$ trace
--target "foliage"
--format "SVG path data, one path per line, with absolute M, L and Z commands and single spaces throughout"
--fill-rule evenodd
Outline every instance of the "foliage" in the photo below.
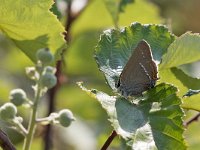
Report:
M 84 144 L 89 143 L 88 138 L 91 134 L 88 131 L 92 131 L 92 139 L 99 142 L 98 145 L 102 145 L 107 137 L 108 132 L 113 128 L 122 139 L 114 140 L 113 147 L 119 147 L 120 141 L 123 141 L 121 149 L 136 149 L 140 148 L 147 149 L 186 149 L 186 146 L 183 134 L 184 129 L 183 124 L 184 116 L 183 109 L 200 111 L 199 93 L 200 85 L 200 80 L 189 71 L 184 70 L 184 68 L 190 68 L 188 63 L 193 63 L 199 60 L 199 34 L 188 32 L 178 37 L 171 33 L 167 27 L 156 23 L 164 23 L 158 14 L 160 10 L 154 5 L 144 0 L 137 1 L 131 0 L 89 0 L 79 13 L 72 7 L 68 9 L 76 1 L 68 0 L 56 0 L 53 6 L 53 0 L 20 1 L 0 0 L 0 31 L 5 37 L 0 36 L 0 59 L 1 72 L 0 77 L 1 83 L 0 87 L 1 91 L 0 99 L 5 102 L 9 94 L 10 89 L 21 87 L 10 92 L 9 100 L 12 101 L 0 107 L 1 118 L 0 127 L 7 126 L 18 130 L 27 139 L 29 144 L 24 144 L 30 146 L 31 136 L 34 131 L 34 125 L 60 124 L 67 127 L 75 120 L 70 110 L 64 109 L 56 113 L 52 112 L 46 117 L 41 117 L 46 110 L 49 101 L 43 101 L 38 105 L 39 117 L 36 118 L 36 123 L 30 118 L 29 128 L 22 127 L 29 121 L 28 112 L 36 108 L 37 102 L 46 91 L 54 86 L 58 80 L 61 85 L 61 89 L 56 86 L 53 97 L 56 95 L 54 105 L 58 109 L 65 107 L 71 108 L 78 117 L 76 121 L 76 125 L 68 130 L 57 128 L 56 133 L 61 133 L 54 142 L 57 149 L 62 149 L 62 144 L 71 141 L 66 139 L 70 139 L 77 142 L 73 148 L 78 149 L 77 147 L 84 149 Z M 145 39 L 150 45 L 154 59 L 158 65 L 159 79 L 155 87 L 143 93 L 143 97 L 129 97 L 128 100 L 120 95 L 115 86 L 123 69 L 137 44 L 141 39 Z M 78 84 L 82 89 L 91 96 L 98 100 L 94 102 L 77 88 L 74 82 L 84 80 L 88 86 L 105 91 L 91 90 L 86 89 L 82 84 Z M 59 69 L 56 74 L 56 68 L 44 65 L 55 65 L 55 62 L 60 59 L 60 53 L 62 56 L 63 70 Z M 189 148 L 199 147 L 193 144 L 192 138 L 190 129 L 186 131 L 186 138 L 189 142 Z M 27 67 L 26 74 L 33 82 L 28 82 L 21 73 L 25 66 L 35 63 L 35 67 Z M 43 49 L 41 55 L 36 54 L 37 50 L 43 48 L 48 48 L 52 51 L 45 56 L 42 53 L 46 51 Z M 8 137 L 16 143 L 20 141 L 19 136 L 15 133 Z M 41 141 L 36 138 L 33 141 L 32 148 L 38 149 L 37 145 L 41 146 Z M 105 81 L 97 70 L 98 68 L 103 72 L 109 87 L 104 84 Z M 86 127 L 90 126 L 95 124 L 95 129 L 86 130 L 87 132 L 81 131 Z M 32 95 L 30 88 L 34 84 L 34 94 L 33 98 L 27 99 Z M 98 43 L 95 50 L 95 60 L 91 57 L 96 43 Z M 68 32 L 66 35 L 64 28 L 61 24 L 64 24 Z M 108 117 L 112 127 L 104 119 Z M 66 47 L 64 36 L 68 43 L 69 47 Z M 79 133 L 79 137 L 74 136 L 75 131 Z M 6 37 L 10 38 L 12 42 L 4 39 Z M 63 11 L 62 8 L 64 5 L 68 6 Z M 60 71 L 68 74 L 62 74 L 58 75 Z M 79 138 L 85 140 L 82 144 Z M 98 67 L 94 64 L 96 59 Z M 52 62 L 53 57 L 51 53 L 54 55 L 54 62 Z M 95 147 L 86 149 L 96 149 L 96 144 Z M 14 47 L 14 45 L 18 47 L 20 51 Z M 67 55 L 63 55 L 67 49 Z M 102 33 L 98 42 L 99 37 L 99 33 Z M 100 103 L 103 109 L 97 104 Z M 177 6 L 176 1 L 173 6 Z M 115 29 L 111 28 L 114 24 Z M 104 112 L 106 109 L 107 117 Z M 60 4 L 64 4 L 61 8 Z M 22 89 L 26 89 L 25 93 Z M 40 98 L 36 98 L 38 94 Z M 30 109 L 23 109 L 27 107 Z
M 199 46 L 200 48 L 200 38 L 199 34 L 193 34 L 188 32 L 181 36 L 168 47 L 168 49 L 167 53 L 163 56 L 162 63 L 160 66 L 160 69 L 165 69 L 175 67 L 177 67 L 181 65 L 194 62 L 200 59 Z
M 123 68 L 127 62 L 130 55 L 131 55 L 132 51 L 136 46 L 138 42 L 144 39 L 151 45 L 152 53 L 153 51 L 153 56 L 155 60 L 160 61 L 162 56 L 166 51 L 169 45 L 171 44 L 175 37 L 163 26 L 155 25 L 142 25 L 139 23 L 135 23 L 128 27 L 127 27 L 121 30 L 122 31 L 116 30 L 112 30 L 106 31 L 102 34 L 98 45 L 97 46 L 95 53 L 95 57 L 100 69 L 105 75 L 108 83 L 112 89 L 115 89 L 115 84 Z
M 144 98 L 134 98 L 130 101 L 137 103 L 136 105 L 132 104 L 127 105 L 127 100 L 119 96 L 111 97 L 104 93 L 99 92 L 94 90 L 89 91 L 82 87 L 82 89 L 93 94 L 99 100 L 103 107 L 108 113 L 109 119 L 117 133 L 127 140 L 127 144 L 131 146 L 133 149 L 141 146 L 141 142 L 144 143 L 143 147 L 149 147 L 153 148 L 162 149 L 162 145 L 166 145 L 166 149 L 170 149 L 169 145 L 173 147 L 177 147 L 177 149 L 186 149 L 185 143 L 183 139 L 183 113 L 180 107 L 181 102 L 179 98 L 178 103 L 175 102 L 178 97 L 174 97 L 176 90 L 171 90 L 174 88 L 162 83 L 151 90 L 148 91 L 144 96 Z M 118 91 L 115 87 L 120 75 L 123 68 L 126 64 L 132 52 L 136 46 L 138 42 L 144 39 L 150 44 L 153 54 L 154 59 L 159 63 L 163 55 L 168 53 L 167 49 L 171 46 L 170 44 L 180 39 L 175 39 L 175 36 L 168 31 L 164 26 L 158 25 L 142 25 L 138 23 L 135 23 L 130 26 L 120 30 L 108 30 L 103 33 L 97 46 L 95 53 L 95 58 L 98 64 L 99 68 L 104 74 L 109 85 L 116 93 Z M 158 120 L 152 118 L 151 112 L 153 112 L 156 111 L 155 115 L 162 116 L 169 115 L 171 119 L 173 118 L 177 121 L 173 121 L 177 127 L 170 123 L 167 123 L 165 119 L 163 121 L 159 120 L 159 126 L 154 122 L 157 122 Z M 170 112 L 172 111 L 170 107 L 174 107 L 174 101 L 176 104 L 177 116 L 173 116 Z M 165 134 L 165 128 L 169 128 L 172 133 L 176 133 L 176 138 L 169 132 Z M 162 133 L 174 138 L 167 140 L 165 136 L 162 136 Z M 149 103 L 148 108 L 143 108 L 143 103 Z M 173 142 L 170 145 L 162 143 L 164 141 L 169 141 Z M 160 66 L 165 62 L 164 57 L 161 64 L 159 67 L 159 71 L 161 72 Z M 167 99 L 168 104 L 164 107 L 165 103 L 166 103 L 164 99 Z M 139 136 L 139 142 L 136 142 L 137 136 Z M 146 123 L 150 121 L 149 126 L 148 124 L 146 128 Z M 163 81 L 167 80 L 167 78 L 162 78 Z M 159 107 L 163 105 L 163 110 Z M 170 126 L 166 127 L 166 123 Z M 139 133 L 142 135 L 138 135 L 135 133 Z M 146 145 L 148 140 L 149 145 Z M 152 97 L 153 101 L 149 99 Z M 155 120 L 152 123 L 151 120 Z M 178 144 L 175 142 L 179 141 Z M 158 90 L 160 88 L 163 90 Z M 158 132 L 158 128 L 160 131 Z M 143 135 L 142 138 L 140 136 Z M 124 115 L 127 114 L 128 116 Z M 144 116 L 142 115 L 147 114 Z
M 145 149 L 156 149 L 154 148 L 161 149 L 172 149 L 172 148 L 181 150 L 186 148 L 182 134 L 184 130 L 182 121 L 183 113 L 180 107 L 181 101 L 176 95 L 177 89 L 171 85 L 161 84 L 150 90 L 145 94 L 143 99 L 136 105 L 122 97 L 117 96 L 117 97 L 106 95 L 108 94 L 95 90 L 88 90 L 80 84 L 81 88 L 85 91 L 94 96 L 101 104 L 103 108 L 108 112 L 109 120 L 116 131 L 121 136 L 126 140 L 128 145 L 132 147 L 132 149 L 138 149 L 142 147 Z
M 38 49 L 43 48 L 49 47 L 53 53 L 58 53 L 65 45 L 64 37 L 60 34 L 64 32 L 64 29 L 60 23 L 56 18 L 56 16 L 52 14 L 49 10 L 53 2 L 50 0 L 44 1 L 38 0 L 34 1 L 24 0 L 17 1 L 7 0 L 1 0 L 0 5 L 0 12 L 1 16 L 0 21 L 0 31 L 2 32 L 15 42 L 14 43 L 31 59 L 36 62 L 35 54 Z M 59 57 L 59 55 L 56 56 Z
M 33 136 L 35 132 L 36 125 L 39 124 L 47 125 L 50 124 L 59 124 L 65 127 L 68 127 L 71 123 L 71 122 L 75 120 L 71 111 L 66 109 L 62 110 L 58 113 L 51 113 L 48 117 L 44 118 L 38 118 L 37 114 L 38 110 L 38 104 L 41 99 L 41 98 L 47 91 L 49 89 L 55 86 L 57 82 L 57 79 L 55 75 L 55 68 L 48 66 L 53 60 L 53 55 L 46 49 L 42 49 L 37 52 L 37 63 L 35 67 L 32 67 L 26 68 L 26 72 L 29 78 L 35 81 L 35 85 L 32 86 L 32 87 L 34 91 L 34 98 L 32 99 L 28 99 L 25 92 L 21 89 L 15 89 L 10 92 L 10 96 L 9 96 L 11 103 L 6 103 L 2 106 L 0 108 L 0 118 L 5 121 L 5 122 L 9 127 L 14 129 L 21 133 L 24 137 L 24 145 L 23 150 L 29 150 L 31 146 Z M 31 111 L 31 115 L 29 120 L 29 124 L 27 129 L 22 125 L 23 120 L 21 116 L 17 116 L 17 107 L 20 107 L 18 106 L 23 106 Z

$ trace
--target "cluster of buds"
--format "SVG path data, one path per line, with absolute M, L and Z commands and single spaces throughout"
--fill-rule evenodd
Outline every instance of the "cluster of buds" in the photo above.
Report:
M 54 57 L 50 52 L 48 49 L 41 49 L 36 53 L 37 63 L 35 67 L 30 67 L 26 68 L 26 73 L 29 78 L 35 81 L 36 85 L 32 87 L 34 88 L 35 94 L 40 88 L 41 93 L 43 93 L 43 94 L 49 89 L 53 87 L 57 84 L 57 79 L 55 75 L 56 71 L 55 67 L 50 66 L 53 62 L 54 61 Z M 21 89 L 13 89 L 15 90 L 11 90 L 9 97 L 10 102 L 6 103 L 0 107 L 0 118 L 5 121 L 14 124 L 18 124 L 19 127 L 23 126 L 21 124 L 23 120 L 21 117 L 17 117 L 17 107 L 22 106 L 34 107 L 34 101 L 31 100 L 27 98 L 27 95 L 25 91 Z M 48 123 L 46 124 L 52 123 L 59 124 L 65 127 L 68 127 L 75 119 L 71 111 L 67 109 L 64 109 L 57 113 L 53 113 L 48 117 L 39 119 L 37 119 L 41 121 L 40 123 L 44 122 L 44 121 Z M 26 131 L 23 132 L 26 133 Z

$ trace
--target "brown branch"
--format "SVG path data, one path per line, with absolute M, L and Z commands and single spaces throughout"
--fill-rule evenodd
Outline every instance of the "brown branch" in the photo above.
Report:
M 66 42 L 68 42 L 68 44 L 71 40 L 71 34 L 70 30 L 73 23 L 85 10 L 89 4 L 89 2 L 91 1 L 87 0 L 85 5 L 79 12 L 75 13 L 72 12 L 71 7 L 72 1 L 69 1 L 68 3 L 67 10 L 66 15 L 67 13 L 67 17 L 65 25 L 65 30 L 66 32 L 64 34 Z
M 56 65 L 56 70 L 57 68 L 56 74 L 55 74 L 58 80 L 58 81 L 55 87 L 54 87 L 48 91 L 49 100 L 48 111 L 48 115 L 53 112 L 55 111 L 55 98 L 58 88 L 59 90 L 60 84 L 61 68 L 61 61 L 58 61 Z M 52 128 L 50 124 L 46 126 L 46 128 L 44 138 L 45 145 L 44 150 L 50 150 L 52 146 Z
M 200 117 L 200 113 L 199 113 L 186 122 L 184 124 L 185 127 L 189 127 L 187 126 L 190 125 L 192 122 L 197 121 L 198 121 L 199 117 Z
M 0 145 L 3 150 L 16 150 L 16 149 L 11 142 L 6 134 L 1 130 L 0 131 Z
M 67 51 L 64 49 L 61 54 L 61 60 L 58 61 L 56 65 L 56 69 L 57 69 L 56 75 L 58 82 L 56 86 L 48 91 L 49 99 L 48 111 L 48 115 L 53 112 L 55 111 L 55 100 L 56 94 L 58 90 L 63 82 L 62 67 L 64 53 Z M 81 10 L 75 15 L 72 13 L 71 8 L 71 1 L 69 1 L 67 9 L 67 21 L 65 25 L 65 28 L 66 32 L 64 33 L 64 37 L 67 43 L 69 44 L 71 40 L 71 31 L 70 33 L 71 26 L 75 19 L 77 19 L 86 7 L 87 6 L 89 1 L 88 0 L 84 8 Z M 44 138 L 44 150 L 50 150 L 52 147 L 52 128 L 50 124 L 46 127 Z
M 112 142 L 113 140 L 117 135 L 116 131 L 114 130 L 113 129 L 112 133 L 108 138 L 101 149 L 102 150 L 107 150 L 107 149 Z

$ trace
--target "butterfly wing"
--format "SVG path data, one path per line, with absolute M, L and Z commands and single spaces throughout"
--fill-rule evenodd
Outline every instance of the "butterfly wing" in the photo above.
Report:
M 143 92 L 154 86 L 157 79 L 157 67 L 154 61 L 153 60 L 150 48 L 147 42 L 143 40 L 137 45 L 138 46 L 134 49 L 133 53 L 129 59 L 122 72 L 120 76 L 119 83 L 118 81 L 117 87 L 118 89 L 121 93 L 123 95 L 126 97 L 130 95 L 130 96 L 137 95 L 141 95 L 142 93 Z
M 146 41 L 143 40 L 138 44 L 139 48 L 139 53 L 143 54 L 142 55 L 142 59 L 143 58 L 141 62 L 141 64 L 142 64 L 147 75 L 150 76 L 151 80 L 158 80 L 157 71 L 157 67 L 153 59 L 151 49 L 149 45 Z

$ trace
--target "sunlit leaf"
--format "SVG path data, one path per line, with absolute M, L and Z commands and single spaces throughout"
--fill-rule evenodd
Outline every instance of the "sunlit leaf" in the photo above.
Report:
M 175 85 L 179 88 L 179 95 L 181 96 L 185 95 L 188 90 L 191 89 L 196 90 L 200 89 L 200 79 L 191 77 L 187 74 L 185 74 L 182 70 L 177 68 L 178 66 L 183 65 L 189 63 L 195 62 L 200 59 L 200 48 L 199 50 L 200 44 L 200 38 L 199 34 L 185 33 L 174 41 L 169 47 L 167 51 L 163 56 L 162 62 L 159 66 L 160 70 L 161 80 L 164 81 L 171 83 Z M 195 96 L 184 98 L 183 108 L 187 109 L 200 110 L 200 100 L 199 102 L 200 95 L 195 95 Z M 168 72 L 172 72 L 170 74 L 166 73 Z
M 32 60 L 35 61 L 35 54 L 38 49 L 48 47 L 54 54 L 59 52 L 65 45 L 65 42 L 62 34 L 64 31 L 64 29 L 60 22 L 57 19 L 55 15 L 49 11 L 53 3 L 53 0 L 36 0 L 32 1 L 28 0 L 19 0 L 15 1 L 11 0 L 0 0 L 0 30 L 6 35 L 13 40 L 16 45 Z
M 177 79 L 181 81 L 183 85 L 189 89 L 200 89 L 200 79 L 195 78 L 191 77 L 184 73 L 181 69 L 175 68 L 171 68 L 172 73 L 174 74 Z
M 193 34 L 188 32 L 184 34 L 175 40 L 169 47 L 166 54 L 164 55 L 162 59 L 162 63 L 160 65 L 160 69 L 164 69 L 168 68 L 177 67 L 181 65 L 197 61 L 198 60 L 200 60 L 200 35 L 198 34 Z

